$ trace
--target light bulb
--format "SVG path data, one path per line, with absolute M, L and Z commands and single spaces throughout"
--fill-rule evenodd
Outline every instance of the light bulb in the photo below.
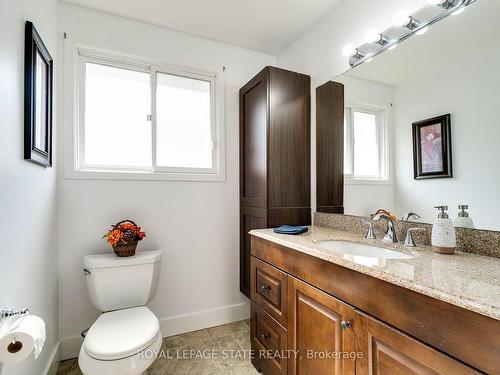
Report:
M 342 51 L 342 52 L 345 57 L 349 57 L 354 55 L 355 53 L 356 55 L 357 50 L 352 44 L 348 44 L 346 45 L 345 45 Z
M 365 36 L 365 42 L 368 43 L 375 43 L 379 42 L 381 38 L 381 34 L 376 31 L 377 30 L 372 29 L 368 31 Z
M 396 27 L 402 27 L 407 25 L 411 22 L 411 18 L 409 17 L 405 11 L 400 11 L 396 13 L 393 19 L 393 25 Z
M 421 29 L 416 32 L 416 35 L 422 35 L 426 33 L 428 31 L 429 27 L 425 27 Z
M 464 12 L 465 11 L 465 7 L 462 7 L 458 9 L 451 14 L 454 16 L 458 15 Z

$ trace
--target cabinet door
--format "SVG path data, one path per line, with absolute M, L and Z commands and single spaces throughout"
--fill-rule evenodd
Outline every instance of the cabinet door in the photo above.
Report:
M 267 139 L 268 119 L 268 69 L 264 69 L 249 82 L 245 86 L 240 89 L 240 205 L 263 208 L 267 208 L 267 151 L 268 143 Z
M 268 174 L 269 214 L 271 226 L 276 226 L 284 224 L 299 225 L 305 225 L 310 224 L 311 217 L 310 212 L 310 76 L 277 68 L 271 66 L 269 75 L 270 91 L 269 133 L 268 137 L 269 147 Z
M 317 289 L 289 276 L 288 291 L 289 295 L 288 300 L 289 309 L 288 316 L 288 349 L 293 351 L 289 364 L 292 375 L 303 375 L 320 374 L 325 375 L 336 374 L 355 374 L 355 364 L 355 341 L 353 327 L 356 323 L 354 311 L 352 307 Z
M 356 323 L 355 332 L 358 350 L 364 353 L 364 357 L 357 361 L 357 374 L 384 375 L 439 374 L 451 374 L 455 375 L 468 374 L 479 374 L 479 372 L 417 340 L 373 318 L 356 311 Z
M 240 209 L 240 291 L 250 298 L 250 284 L 251 274 L 250 270 L 251 244 L 251 237 L 248 232 L 255 229 L 263 229 L 267 227 L 267 210 L 253 207 L 248 207 L 242 206 Z

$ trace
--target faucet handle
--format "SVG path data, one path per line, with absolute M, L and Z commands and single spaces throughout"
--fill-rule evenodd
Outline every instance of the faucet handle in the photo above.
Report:
M 365 239 L 376 239 L 376 237 L 373 228 L 373 221 L 366 221 L 363 223 L 368 225 L 368 229 L 366 235 L 365 234 Z
M 413 232 L 418 231 L 424 231 L 427 229 L 423 228 L 413 227 L 415 228 L 410 228 L 407 230 L 404 246 L 409 247 L 416 247 L 416 245 L 413 238 Z

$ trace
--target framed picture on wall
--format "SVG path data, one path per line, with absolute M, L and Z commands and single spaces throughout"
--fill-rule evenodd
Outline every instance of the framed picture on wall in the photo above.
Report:
M 24 120 L 24 159 L 28 160 L 43 166 L 48 167 L 52 166 L 52 108 L 53 86 L 53 60 L 35 27 L 32 22 L 27 21 L 25 27 L 25 57 Z
M 413 142 L 414 176 L 415 179 L 447 178 L 453 178 L 452 165 L 451 126 L 451 114 L 444 115 L 421 121 L 412 124 Z

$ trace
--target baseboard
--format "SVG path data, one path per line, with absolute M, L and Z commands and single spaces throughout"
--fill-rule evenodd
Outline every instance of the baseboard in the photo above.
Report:
M 248 302 L 244 303 L 233 305 L 186 314 L 169 317 L 160 319 L 160 327 L 163 337 L 166 337 L 207 328 L 250 318 L 250 306 Z M 83 340 L 80 336 L 61 338 L 61 350 L 60 359 L 64 360 L 78 357 Z
M 250 318 L 250 306 L 248 302 L 229 306 L 181 315 L 160 319 L 160 326 L 163 337 L 166 337 L 202 329 L 246 319 Z
M 73 337 L 67 337 L 60 340 L 61 344 L 61 361 L 78 357 L 81 346 L 83 343 L 83 338 L 80 336 Z
M 57 342 L 52 351 L 43 374 L 44 375 L 56 375 L 58 370 L 61 355 L 60 351 L 61 345 L 60 347 L 60 342 Z

